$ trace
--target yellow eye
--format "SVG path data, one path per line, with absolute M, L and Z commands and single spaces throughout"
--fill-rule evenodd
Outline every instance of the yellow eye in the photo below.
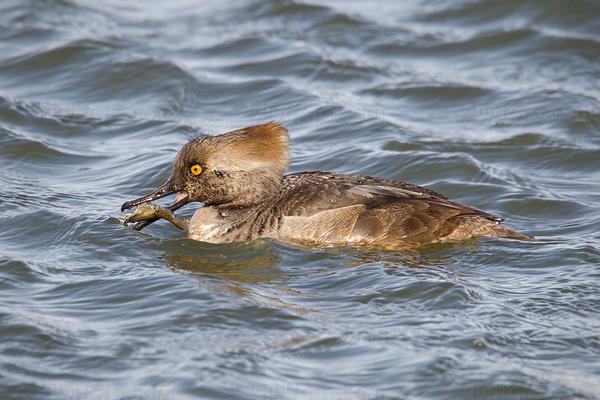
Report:
M 196 176 L 202 173 L 202 168 L 199 164 L 195 164 L 190 167 L 190 172 L 194 175 Z

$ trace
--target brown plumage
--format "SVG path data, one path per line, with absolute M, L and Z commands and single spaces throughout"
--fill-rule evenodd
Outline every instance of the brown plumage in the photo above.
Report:
M 313 171 L 283 175 L 289 164 L 289 139 L 284 126 L 271 122 L 210 137 L 196 138 L 184 145 L 175 158 L 170 179 L 152 194 L 123 204 L 122 210 L 177 192 L 177 198 L 167 209 L 159 212 L 157 206 L 139 208 L 129 215 L 128 222 L 142 221 L 133 227 L 139 230 L 159 218 L 168 219 L 180 228 L 188 225 L 186 221 L 177 221 L 171 212 L 190 202 L 196 201 L 206 203 L 193 215 L 188 228 L 188 236 L 192 239 L 216 243 L 254 240 L 258 238 L 268 238 L 310 246 L 361 245 L 399 248 L 435 242 L 451 242 L 483 237 L 502 237 L 523 240 L 536 240 L 499 225 L 500 218 L 452 200 L 427 188 L 399 181 L 362 175 L 350 175 L 331 172 Z

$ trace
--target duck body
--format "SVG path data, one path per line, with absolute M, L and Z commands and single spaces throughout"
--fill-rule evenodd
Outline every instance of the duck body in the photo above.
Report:
M 289 163 L 288 140 L 285 128 L 275 123 L 268 123 L 216 136 L 191 140 L 179 153 L 175 160 L 171 177 L 167 183 L 148 196 L 123 204 L 122 210 L 177 192 L 177 200 L 168 208 L 174 210 L 191 201 L 201 201 L 206 205 L 196 211 L 188 225 L 188 235 L 191 239 L 213 243 L 239 242 L 265 238 L 312 247 L 333 246 L 375 246 L 393 249 L 436 242 L 451 242 L 490 237 L 502 237 L 523 240 L 535 240 L 499 224 L 503 219 L 457 202 L 427 188 L 400 181 L 363 175 L 318 171 L 311 171 L 282 175 Z M 145 220 L 133 228 L 140 229 L 153 220 L 144 214 Z M 200 178 L 192 173 L 194 166 L 200 166 Z
M 388 248 L 411 246 L 434 242 L 448 242 L 487 237 L 504 237 L 525 240 L 532 239 L 498 224 L 502 220 L 490 214 L 453 201 L 442 195 L 426 188 L 399 181 L 356 174 L 352 175 L 321 171 L 309 171 L 284 176 L 280 190 L 272 199 L 249 207 L 230 207 L 208 206 L 199 209 L 191 219 L 187 234 L 190 238 L 201 241 L 216 243 L 247 241 L 263 238 L 268 238 L 312 247 L 354 245 L 378 246 Z

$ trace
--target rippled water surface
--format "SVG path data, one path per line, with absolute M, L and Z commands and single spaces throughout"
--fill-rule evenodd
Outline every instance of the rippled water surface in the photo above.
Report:
M 0 7 L 0 399 L 10 399 L 584 399 L 600 398 L 600 5 L 595 1 L 450 1 L 324 1 L 144 2 L 48 0 L 3 0 Z M 270 241 L 217 245 L 191 241 L 167 223 L 159 222 L 139 233 L 121 226 L 120 203 L 150 192 L 167 179 L 175 152 L 192 137 L 219 133 L 271 120 L 287 125 L 292 141 L 292 171 L 319 169 L 390 177 L 431 187 L 455 199 L 506 218 L 506 226 L 540 238 L 540 243 L 489 240 L 393 253 L 348 248 L 309 250 Z M 197 206 L 192 203 L 178 214 L 189 217 Z

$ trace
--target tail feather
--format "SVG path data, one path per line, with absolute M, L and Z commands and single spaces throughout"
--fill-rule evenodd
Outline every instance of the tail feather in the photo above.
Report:
M 534 237 L 525 235 L 504 226 L 497 224 L 490 226 L 492 232 L 494 233 L 491 237 L 499 237 L 518 240 L 525 241 L 538 241 Z
M 465 217 L 461 216 L 455 218 L 452 222 L 454 227 L 450 234 L 442 238 L 442 242 L 456 241 L 481 238 L 489 238 L 498 237 L 526 241 L 538 241 L 533 237 L 527 236 L 499 224 L 499 222 L 488 218 L 479 216 L 471 217 Z

